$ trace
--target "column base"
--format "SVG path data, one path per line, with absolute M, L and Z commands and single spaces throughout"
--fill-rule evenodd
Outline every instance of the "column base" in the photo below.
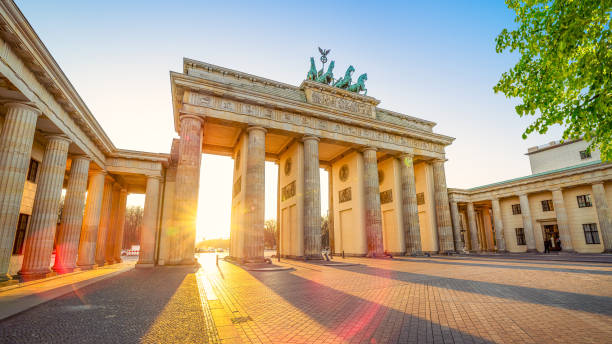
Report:
M 601 253 L 612 253 L 612 248 L 608 248 L 610 249 L 603 249 L 605 250 Z
M 538 252 L 537 249 L 527 249 L 526 252 L 529 253 L 536 253 Z
M 78 269 L 79 268 L 82 270 L 91 270 L 99 268 L 97 264 L 93 264 L 91 265 L 78 265 Z
M 452 255 L 456 253 L 454 250 L 442 250 L 437 252 L 439 253 L 437 254 L 444 255 Z
M 153 263 L 142 263 L 138 262 L 140 263 L 136 263 L 135 268 L 154 268 L 155 266 L 155 264 Z
M 265 257 L 249 257 L 251 258 L 246 258 L 242 260 L 243 264 L 259 264 L 264 263 L 266 262 Z
M 496 253 L 503 254 L 508 253 L 508 251 L 504 249 L 505 250 L 499 250 L 495 251 Z
M 55 271 L 52 271 L 48 270 L 50 271 L 31 272 L 27 272 L 25 273 L 19 272 L 20 279 L 24 282 L 25 282 L 46 278 L 58 275 Z
M 78 267 L 60 268 L 62 267 L 53 267 L 53 271 L 54 271 L 58 274 L 62 274 L 76 272 L 77 272 L 82 270 Z
M 303 259 L 306 260 L 322 260 L 324 259 L 321 253 L 317 255 L 312 255 L 304 256 Z

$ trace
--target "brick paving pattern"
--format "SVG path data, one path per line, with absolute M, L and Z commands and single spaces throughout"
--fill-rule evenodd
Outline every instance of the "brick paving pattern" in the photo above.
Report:
M 196 272 L 178 268 L 162 268 L 132 271 L 93 285 L 0 322 L 0 343 L 96 342 L 105 343 L 165 342 L 170 343 L 216 342 L 227 343 L 607 343 L 612 337 L 612 264 L 601 262 L 581 262 L 504 259 L 492 257 L 448 257 L 377 259 L 351 258 L 335 260 L 358 264 L 353 266 L 330 266 L 287 260 L 275 264 L 294 269 L 290 271 L 263 272 L 249 271 L 224 261 L 215 264 L 214 255 L 204 254 L 200 259 L 203 268 Z

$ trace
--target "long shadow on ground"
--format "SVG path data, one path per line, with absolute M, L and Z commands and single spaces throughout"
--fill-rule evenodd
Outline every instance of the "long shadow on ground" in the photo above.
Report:
M 347 342 L 356 343 L 486 343 L 493 343 L 483 338 L 469 334 L 458 329 L 439 324 L 412 314 L 401 311 L 328 287 L 317 282 L 284 272 L 263 273 L 258 271 L 249 273 L 292 305 Z M 404 308 L 411 307 L 415 300 L 406 296 L 402 304 Z M 289 341 L 306 342 L 311 342 L 310 338 L 301 338 L 297 335 Z
M 612 271 L 583 269 L 577 269 L 554 267 L 523 266 L 515 265 L 493 264 L 470 262 L 451 261 L 445 260 L 443 261 L 435 259 L 421 259 L 417 261 L 420 262 L 435 264 L 452 265 L 472 266 L 496 268 L 505 269 L 526 270 L 541 271 L 564 272 L 587 274 L 612 275 Z M 393 258 L 399 260 L 410 261 L 410 258 Z
M 135 269 L 75 291 L 4 320 L 0 322 L 0 343 L 130 343 L 153 342 L 207 342 L 206 331 L 193 268 L 156 268 L 154 269 Z M 178 311 L 172 310 L 177 302 L 186 305 Z M 173 323 L 166 321 L 171 317 L 179 317 Z
M 516 286 L 504 284 L 463 279 L 452 278 L 416 273 L 377 268 L 369 266 L 356 266 L 354 267 L 333 267 L 340 269 L 362 274 L 386 278 L 398 281 L 430 285 L 436 287 L 471 293 L 536 304 L 605 315 L 612 315 L 612 297 L 598 296 L 568 292 L 550 290 L 521 286 Z

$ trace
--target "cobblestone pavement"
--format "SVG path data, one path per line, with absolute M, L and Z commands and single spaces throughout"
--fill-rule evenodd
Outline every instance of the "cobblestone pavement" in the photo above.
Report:
M 296 261 L 283 261 L 278 265 L 295 267 L 292 272 L 249 272 L 224 261 L 216 269 L 213 263 L 203 261 L 205 274 L 225 312 L 233 315 L 235 332 L 229 337 L 220 332 L 223 342 L 234 342 L 236 334 L 245 343 L 528 343 L 609 343 L 612 336 L 612 265 L 542 261 L 508 261 L 504 259 L 464 257 L 441 257 L 437 258 L 402 258 L 390 260 L 378 260 L 354 258 L 338 261 L 359 264 L 354 266 L 324 266 Z
M 38 306 L 0 322 L 0 343 L 162 343 L 208 343 L 208 339 L 204 313 L 193 268 L 180 268 L 163 267 L 154 269 L 138 269 L 129 271 L 117 276 L 91 285 Z
M 250 271 L 221 260 L 216 266 L 214 253 L 200 256 L 202 267 L 198 272 L 177 268 L 159 268 L 152 270 L 135 270 L 93 285 L 0 322 L 0 342 L 31 343 L 63 342 L 129 343 L 138 342 L 167 342 L 278 343 L 592 343 L 607 343 L 612 337 L 612 264 L 600 263 L 508 260 L 491 257 L 450 257 L 379 259 L 349 258 L 334 261 L 355 264 L 330 266 L 287 260 L 274 264 L 294 270 L 269 272 Z

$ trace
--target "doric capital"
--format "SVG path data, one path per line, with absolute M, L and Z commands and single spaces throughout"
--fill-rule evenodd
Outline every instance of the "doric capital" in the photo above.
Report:
M 403 160 L 404 159 L 408 159 L 412 160 L 414 158 L 414 154 L 409 152 L 403 152 L 396 156 L 398 157 L 398 158 Z
M 55 141 L 65 142 L 68 144 L 69 144 L 73 141 L 65 135 L 61 134 L 45 134 L 44 136 L 50 141 L 48 142 Z
M 194 115 L 190 114 L 181 114 L 179 118 L 179 121 L 181 121 L 189 119 L 195 120 L 203 124 L 204 120 L 205 119 L 201 116 Z
M 316 136 L 312 135 L 307 135 L 303 137 L 302 136 L 302 141 L 304 142 L 312 140 L 314 140 L 318 142 L 320 141 L 320 138 Z
M 34 113 L 38 116 L 42 115 L 42 111 L 32 102 L 26 102 L 12 101 L 14 102 L 9 102 L 4 104 L 4 109 L 8 110 L 11 108 L 20 108 Z
M 379 150 L 376 147 L 368 146 L 361 149 L 362 154 L 363 153 L 368 151 L 372 151 L 376 152 Z
M 246 130 L 247 133 L 250 133 L 252 131 L 263 131 L 264 134 L 267 133 L 267 129 L 263 128 L 265 127 L 257 126 L 249 126 Z
M 70 156 L 71 160 L 75 161 L 76 160 L 85 160 L 89 161 L 93 160 L 88 156 L 83 154 L 79 154 L 77 155 L 72 155 Z
M 154 179 L 156 179 L 160 181 L 162 180 L 162 177 L 159 175 L 146 175 L 147 180 Z
M 592 182 L 591 185 L 599 185 L 599 184 L 603 185 L 604 183 L 604 181 L 603 180 L 599 180 L 599 181 Z

